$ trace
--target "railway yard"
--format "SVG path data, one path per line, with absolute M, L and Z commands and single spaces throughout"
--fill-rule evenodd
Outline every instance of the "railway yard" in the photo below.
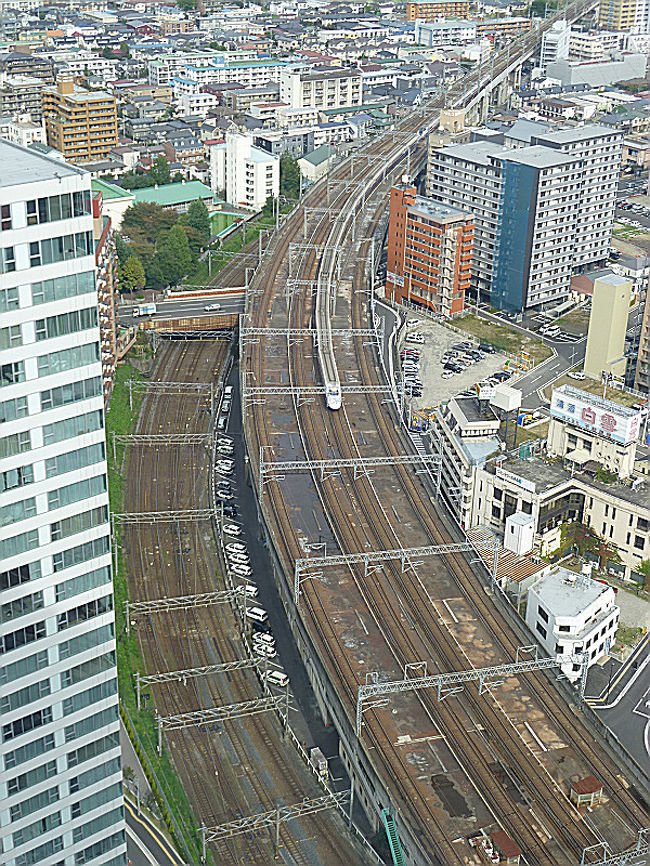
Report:
M 275 713 L 215 724 L 188 727 L 164 734 L 198 820 L 209 828 L 254 813 L 322 794 L 322 790 L 301 763 L 294 748 L 284 739 Z M 191 595 L 225 588 L 217 563 L 217 549 L 209 522 L 192 520 L 166 523 L 159 521 L 125 525 L 124 546 L 128 562 L 132 601 Z M 238 623 L 227 604 L 150 614 L 135 624 L 148 673 L 196 668 L 246 658 Z M 210 452 L 202 444 L 167 448 L 131 445 L 127 497 L 133 510 L 152 512 L 205 507 L 209 502 Z M 252 668 L 151 685 L 154 703 L 160 716 L 255 700 L 261 695 L 260 682 Z M 349 863 L 351 849 L 341 818 L 333 812 L 282 825 L 281 844 L 287 863 L 330 865 Z M 198 433 L 207 431 L 210 419 L 205 393 L 173 391 L 145 397 L 137 434 Z M 163 344 L 157 356 L 161 382 L 210 382 L 219 378 L 229 343 L 210 341 Z M 240 835 L 209 846 L 218 864 L 267 864 L 272 856 L 268 833 Z M 356 854 L 356 862 L 363 862 L 362 854 Z
M 398 827 L 405 864 L 487 863 L 476 840 L 504 830 L 529 866 L 567 866 L 601 862 L 605 844 L 612 853 L 629 849 L 650 822 L 645 794 L 597 735 L 586 708 L 558 688 L 552 671 L 534 671 L 487 685 L 469 680 L 462 691 L 404 690 L 364 705 L 358 737 L 358 686 L 514 663 L 521 646 L 532 642 L 495 597 L 475 553 L 444 550 L 464 537 L 436 498 L 427 465 L 399 459 L 414 452 L 380 363 L 373 329 L 371 276 L 385 227 L 387 189 L 402 173 L 406 154 L 415 172 L 425 158 L 425 114 L 415 113 L 365 149 L 335 166 L 329 177 L 313 187 L 268 244 L 251 284 L 239 330 L 242 409 L 249 469 L 274 560 L 275 579 L 325 723 L 333 723 L 356 796 L 377 830 L 389 812 Z M 322 793 L 283 734 L 275 712 L 238 720 L 166 731 L 164 735 L 199 820 L 210 827 Z M 177 521 L 128 524 L 124 533 L 132 602 L 227 589 L 219 565 L 217 540 L 208 521 Z M 238 621 L 227 604 L 150 615 L 136 625 L 148 673 L 193 668 L 245 657 Z M 147 512 L 210 508 L 211 453 L 202 445 L 131 450 L 128 483 L 129 511 Z M 263 691 L 253 669 L 153 685 L 153 701 L 161 717 L 256 700 Z M 287 863 L 362 863 L 338 812 L 333 810 L 281 825 L 282 855 Z M 145 397 L 137 433 L 206 433 L 211 427 L 205 392 L 168 391 Z M 164 343 L 158 351 L 155 378 L 167 382 L 218 382 L 226 359 L 226 341 Z M 270 863 L 268 836 L 248 833 L 213 843 L 218 864 Z M 437 555 L 384 557 L 375 562 L 327 563 L 327 556 L 422 548 L 437 545 Z M 571 786 L 593 775 L 604 789 L 600 803 L 580 810 L 570 801 Z M 340 382 L 341 409 L 327 409 L 323 368 Z M 279 464 L 277 475 L 260 475 L 263 461 Z

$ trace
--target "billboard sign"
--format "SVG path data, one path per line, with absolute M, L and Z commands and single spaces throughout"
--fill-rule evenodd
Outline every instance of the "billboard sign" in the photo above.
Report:
M 501 467 L 496 467 L 496 477 L 508 482 L 522 489 L 534 493 L 536 489 L 535 483 L 506 470 Z
M 593 434 L 624 444 L 629 444 L 638 438 L 641 425 L 641 411 L 620 406 L 614 402 L 600 398 L 574 388 L 564 386 L 553 391 L 550 412 L 551 416 L 586 430 Z
M 398 285 L 402 287 L 404 286 L 404 277 L 395 274 L 391 272 L 387 272 L 386 276 L 387 280 L 391 281 L 394 285 Z

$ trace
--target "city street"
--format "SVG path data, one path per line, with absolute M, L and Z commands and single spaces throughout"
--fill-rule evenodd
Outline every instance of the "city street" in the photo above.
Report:
M 182 866 L 183 861 L 155 827 L 142 815 L 138 816 L 128 800 L 124 802 L 127 828 L 127 854 L 129 862 L 134 866 Z
M 178 299 L 156 303 L 157 312 L 154 318 L 158 320 L 163 319 L 175 319 L 182 318 L 207 317 L 222 313 L 243 313 L 245 293 L 243 290 L 225 295 L 198 298 Z M 132 304 L 120 304 L 120 323 L 126 326 L 137 324 L 141 319 L 132 316 Z M 220 303 L 220 311 L 206 311 L 205 307 L 214 303 Z
M 648 675 L 648 668 L 650 664 L 650 636 L 646 636 L 624 665 L 620 667 L 598 701 L 590 701 L 592 707 L 603 721 L 615 734 L 630 754 L 647 774 L 650 758 L 650 689 Z

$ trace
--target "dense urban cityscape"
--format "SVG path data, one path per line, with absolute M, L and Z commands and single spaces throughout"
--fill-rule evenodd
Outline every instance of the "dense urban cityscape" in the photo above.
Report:
M 650 311 L 650 0 L 370 0 L 366 2 L 167 0 L 0 0 L 0 862 L 4 866 L 264 866 L 371 866 L 650 864 Z

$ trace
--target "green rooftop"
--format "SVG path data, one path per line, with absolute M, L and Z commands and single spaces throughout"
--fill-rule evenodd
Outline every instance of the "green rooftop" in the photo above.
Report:
M 302 159 L 316 166 L 320 165 L 335 156 L 335 151 L 332 150 L 331 146 L 325 144 L 320 146 L 313 151 L 303 156 Z
M 128 198 L 133 195 L 130 191 L 124 189 L 116 185 L 100 180 L 93 179 L 91 182 L 91 187 L 93 192 L 101 192 L 104 200 Z
M 135 202 L 140 203 L 153 203 L 165 207 L 172 207 L 185 204 L 199 199 L 212 201 L 213 194 L 209 187 L 197 180 L 180 183 L 174 183 L 153 187 L 134 190 Z

